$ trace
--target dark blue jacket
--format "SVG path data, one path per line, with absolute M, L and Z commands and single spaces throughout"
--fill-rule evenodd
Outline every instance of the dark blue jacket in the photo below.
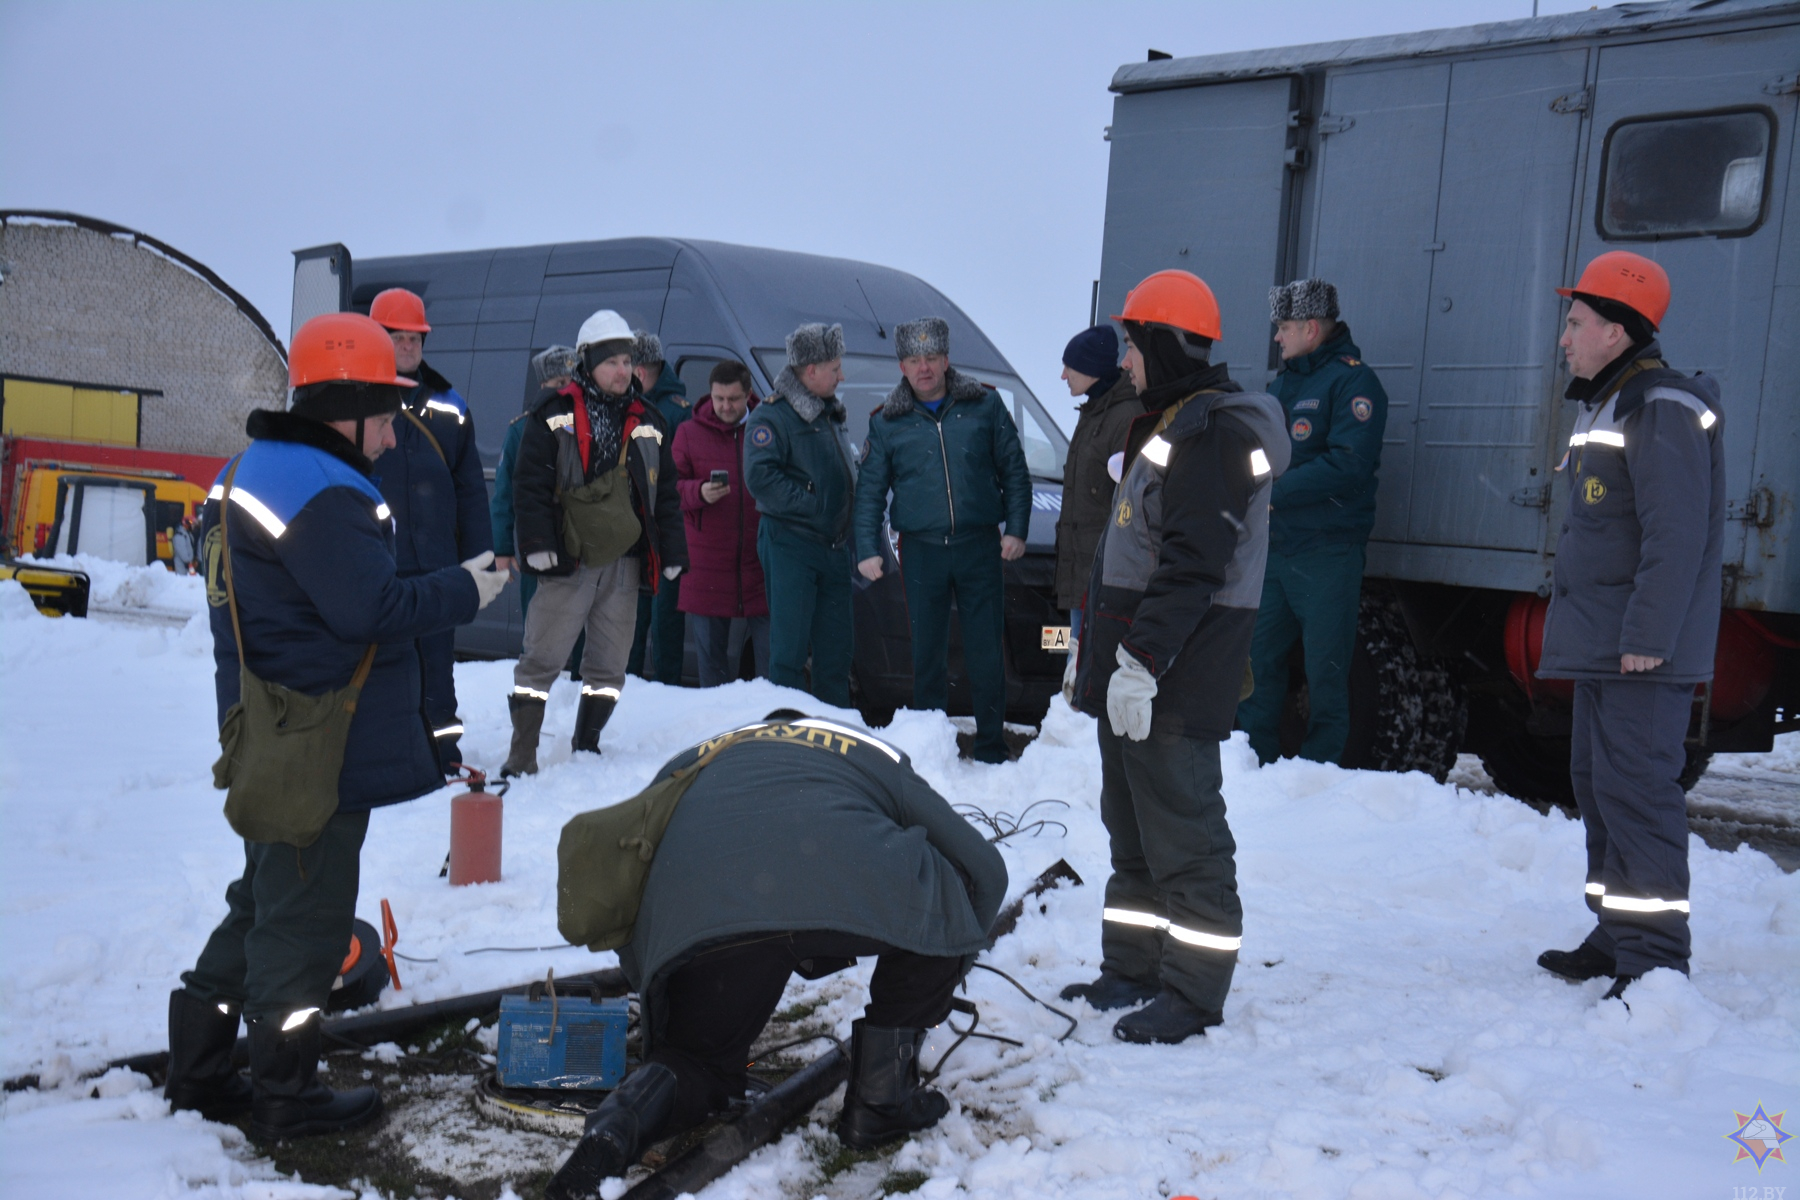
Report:
M 947 541 L 965 534 L 1006 526 L 1003 533 L 1024 540 L 1028 535 L 1032 501 L 1030 476 L 1017 428 L 997 390 L 950 369 L 946 375 L 947 392 L 935 415 L 918 401 L 909 383 L 903 379 L 871 418 L 858 475 L 855 507 L 856 557 L 861 560 L 882 554 L 882 520 L 890 489 L 893 497 L 888 517 L 894 532 Z
M 400 574 L 406 577 L 450 566 L 495 548 L 486 487 L 472 420 L 464 401 L 444 377 L 421 362 L 418 386 L 407 400 L 407 409 L 394 423 L 397 447 L 382 456 L 374 478 L 394 517 L 396 532 L 395 556 Z
M 790 368 L 784 368 L 776 381 L 772 395 L 746 417 L 745 483 L 765 521 L 775 529 L 837 550 L 851 538 L 854 479 L 845 440 L 845 412 L 840 400 L 813 397 Z
M 680 379 L 671 365 L 665 362 L 661 366 L 661 371 L 657 380 L 645 393 L 645 399 L 654 404 L 665 420 L 671 445 L 676 428 L 694 415 L 693 405 L 687 398 L 686 384 Z
M 1710 376 L 1687 377 L 1660 362 L 1658 345 L 1653 341 L 1600 376 L 1595 389 L 1572 383 L 1569 396 L 1583 401 L 1562 472 L 1571 482 L 1566 518 L 1556 550 L 1553 593 L 1546 617 L 1538 675 L 1545 678 L 1618 680 L 1690 684 L 1711 679 L 1722 599 L 1722 556 L 1726 493 L 1722 411 L 1718 386 Z M 1622 675 L 1620 659 L 1628 653 L 1665 660 L 1653 670 Z
M 1347 326 L 1342 324 L 1316 351 L 1286 361 L 1270 389 L 1283 408 L 1291 444 L 1291 466 L 1274 484 L 1269 548 L 1276 553 L 1301 553 L 1326 545 L 1366 541 L 1373 527 L 1376 510 L 1377 475 L 1389 401 L 1374 371 L 1364 362 Z
M 313 695 L 347 686 L 369 642 L 380 645 L 350 728 L 339 788 L 340 811 L 356 812 L 417 797 L 444 785 L 424 714 L 419 658 L 413 639 L 469 622 L 478 609 L 478 592 L 467 572 L 454 565 L 413 578 L 401 578 L 395 568 L 393 522 L 373 481 L 371 465 L 342 436 L 323 424 L 279 411 L 257 410 L 246 424 L 252 443 L 237 460 L 229 522 L 234 585 L 249 669 L 260 679 Z M 225 588 L 219 521 L 222 472 L 203 511 L 203 550 L 216 664 L 216 696 L 219 720 L 239 698 L 239 660 Z

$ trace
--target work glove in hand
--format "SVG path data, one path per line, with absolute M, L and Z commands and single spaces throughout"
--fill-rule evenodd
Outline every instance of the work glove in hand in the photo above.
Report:
M 675 580 L 682 572 L 683 568 L 679 566 L 670 566 L 663 569 L 662 574 L 665 579 L 671 581 Z
M 1135 741 L 1142 741 L 1149 735 L 1152 721 L 1152 703 L 1157 691 L 1157 682 L 1147 669 L 1121 646 L 1117 652 L 1118 669 L 1111 679 L 1107 695 L 1107 712 L 1114 734 Z
M 1068 657 L 1062 681 L 1062 695 L 1066 702 L 1073 706 L 1075 695 L 1075 683 L 1077 674 L 1079 645 L 1077 638 L 1070 638 Z
M 494 561 L 494 554 L 489 551 L 461 563 L 462 568 L 469 572 L 477 587 L 479 595 L 479 608 L 484 608 L 500 594 L 509 579 L 506 573 L 488 569 Z
M 540 572 L 554 568 L 558 562 L 558 555 L 553 551 L 539 551 L 526 556 L 526 562 L 532 569 Z

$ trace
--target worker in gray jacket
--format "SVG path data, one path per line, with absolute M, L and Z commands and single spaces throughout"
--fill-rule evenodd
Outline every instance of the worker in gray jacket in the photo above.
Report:
M 852 966 L 859 956 L 877 958 L 864 1017 L 852 1024 L 849 1079 L 837 1134 L 852 1148 L 867 1149 L 937 1123 L 949 1111 L 946 1097 L 919 1084 L 919 1049 L 927 1029 L 948 1015 L 954 989 L 983 949 L 1007 888 L 1007 871 L 998 851 L 915 772 L 907 755 L 859 728 L 778 709 L 762 722 L 692 746 L 663 765 L 657 781 L 710 756 L 680 800 L 655 851 L 631 937 L 619 950 L 621 966 L 643 999 L 643 1062 L 589 1119 L 582 1139 L 546 1190 L 552 1200 L 596 1195 L 603 1179 L 622 1174 L 652 1142 L 688 1129 L 745 1094 L 750 1049 L 779 1003 L 791 973 L 813 980 Z
M 1568 511 L 1559 541 L 1538 677 L 1575 680 L 1571 757 L 1572 784 L 1586 830 L 1588 858 L 1585 893 L 1598 924 L 1576 951 L 1545 951 L 1538 964 L 1572 981 L 1613 976 L 1606 998 L 1621 997 L 1632 980 L 1657 967 L 1687 971 L 1690 950 L 1686 804 L 1680 780 L 1696 685 L 1711 680 L 1722 597 L 1721 571 L 1725 493 L 1722 410 L 1717 385 L 1709 376 L 1687 377 L 1663 364 L 1655 337 L 1671 299 L 1667 275 L 1659 265 L 1638 255 L 1615 251 L 1596 257 L 1573 289 L 1557 289 L 1572 299 L 1561 343 L 1573 377 L 1566 396 L 1581 403 L 1562 470 L 1570 482 Z

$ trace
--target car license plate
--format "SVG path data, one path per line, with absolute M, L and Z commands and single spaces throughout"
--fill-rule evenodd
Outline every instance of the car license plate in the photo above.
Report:
M 1070 626 L 1043 626 L 1041 632 L 1041 648 L 1046 651 L 1057 653 L 1067 653 L 1070 648 Z

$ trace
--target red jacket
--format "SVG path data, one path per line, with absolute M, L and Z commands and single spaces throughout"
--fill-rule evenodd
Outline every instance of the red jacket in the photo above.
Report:
M 673 454 L 690 562 L 682 581 L 679 608 L 682 612 L 711 617 L 764 616 L 768 614 L 763 575 L 756 548 L 760 515 L 744 484 L 743 459 L 745 421 L 727 427 L 714 416 L 710 397 L 697 403 L 692 418 L 677 426 L 673 442 Z M 715 469 L 728 472 L 731 491 L 714 505 L 704 502 L 700 489 Z

